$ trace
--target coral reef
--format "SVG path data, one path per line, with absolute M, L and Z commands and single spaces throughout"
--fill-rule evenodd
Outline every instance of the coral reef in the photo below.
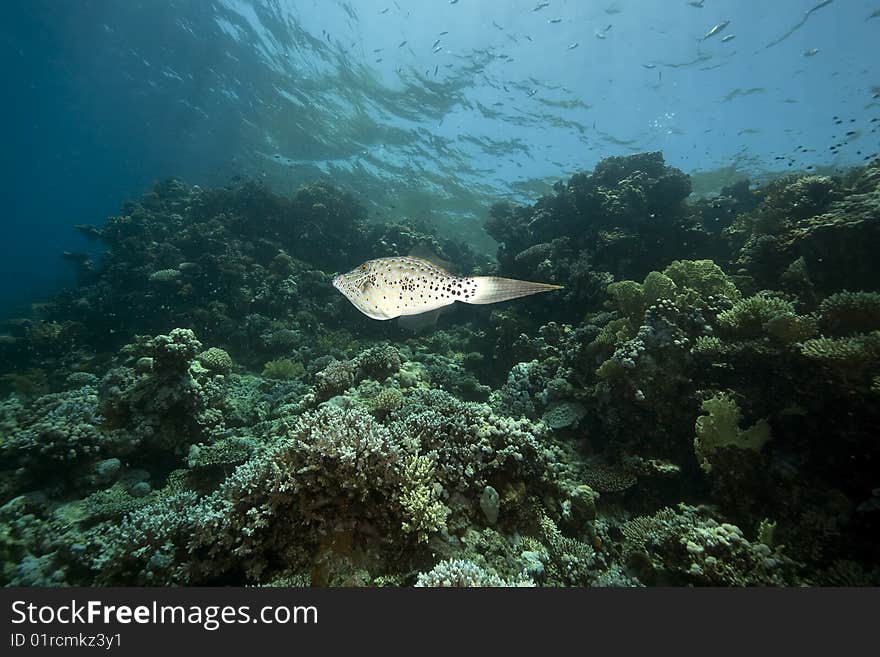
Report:
M 307 185 L 286 199 L 249 180 L 210 190 L 168 179 L 100 225 L 80 227 L 107 248 L 103 258 L 69 253 L 80 282 L 23 318 L 8 320 L 0 347 L 0 582 L 6 585 L 654 586 L 879 585 L 880 484 L 875 465 L 880 456 L 880 270 L 875 263 L 880 199 L 880 161 L 838 176 L 789 176 L 753 189 L 745 180 L 708 199 L 690 199 L 691 180 L 655 152 L 602 160 L 592 172 L 578 173 L 530 206 L 497 204 L 485 227 L 499 242 L 496 263 L 416 222 L 370 223 L 356 198 L 323 182 Z M 430 330 L 413 334 L 391 322 L 368 321 L 349 307 L 330 285 L 333 274 L 371 258 L 423 249 L 451 261 L 454 272 L 517 277 L 565 284 L 562 294 L 448 313 Z

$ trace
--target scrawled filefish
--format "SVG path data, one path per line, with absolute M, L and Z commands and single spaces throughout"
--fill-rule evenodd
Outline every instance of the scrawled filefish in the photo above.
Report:
M 458 277 L 424 259 L 411 256 L 401 256 L 369 260 L 352 271 L 338 275 L 332 281 L 334 286 L 362 312 L 373 319 L 384 320 L 430 312 L 460 301 L 471 304 L 488 304 L 558 289 L 563 286 L 490 276 Z

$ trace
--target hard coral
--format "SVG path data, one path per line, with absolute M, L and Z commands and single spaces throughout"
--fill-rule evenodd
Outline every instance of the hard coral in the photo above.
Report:
M 832 295 L 823 300 L 819 306 L 820 324 L 823 330 L 831 335 L 844 336 L 880 330 L 880 293 L 874 292 L 854 292 L 844 291 Z
M 228 353 L 224 350 L 217 347 L 212 347 L 198 354 L 197 358 L 200 363 L 211 371 L 222 374 L 227 374 L 232 371 L 233 362 Z
M 705 507 L 693 507 L 681 504 L 676 509 L 665 508 L 650 516 L 637 517 L 623 525 L 624 545 L 624 556 L 643 582 L 653 584 L 678 585 L 682 584 L 720 586 L 795 585 L 800 582 L 795 573 L 796 564 L 776 550 L 762 543 L 748 541 L 737 526 L 716 521 Z
M 497 575 L 486 571 L 475 563 L 468 560 L 452 559 L 439 562 L 432 570 L 425 573 L 420 573 L 415 586 L 420 587 L 451 587 L 455 588 L 468 587 L 495 587 L 532 586 L 533 584 L 525 579 L 516 582 L 504 580 Z
M 695 431 L 694 448 L 702 469 L 707 472 L 711 471 L 714 452 L 719 449 L 729 447 L 745 450 L 760 451 L 763 446 L 771 437 L 770 427 L 766 420 L 759 420 L 747 429 L 741 429 L 742 414 L 736 402 L 727 394 L 720 393 L 702 402 L 702 410 L 709 414 L 700 416 L 696 421 Z

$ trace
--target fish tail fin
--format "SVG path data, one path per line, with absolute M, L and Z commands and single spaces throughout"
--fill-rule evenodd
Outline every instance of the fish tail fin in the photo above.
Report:
M 474 292 L 465 302 L 471 304 L 487 304 L 499 302 L 548 291 L 560 289 L 564 286 L 541 283 L 498 277 L 485 276 L 479 276 L 466 279 L 475 286 Z

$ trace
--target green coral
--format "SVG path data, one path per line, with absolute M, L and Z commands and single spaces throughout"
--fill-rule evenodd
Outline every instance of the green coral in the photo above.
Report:
M 859 376 L 867 369 L 875 366 L 880 355 L 880 331 L 876 331 L 870 334 L 851 337 L 835 338 L 823 337 L 807 340 L 800 345 L 800 351 L 806 357 L 844 376 Z
M 627 320 L 629 332 L 641 324 L 646 308 L 654 306 L 666 299 L 683 309 L 711 296 L 723 297 L 731 301 L 738 301 L 742 297 L 731 279 L 712 260 L 675 260 L 662 272 L 652 271 L 648 273 L 642 283 L 630 280 L 617 281 L 607 286 L 607 291 L 621 316 Z M 634 337 L 630 335 L 623 336 L 618 332 L 614 335 L 599 336 L 598 340 L 606 344 L 613 337 L 619 341 Z M 606 333 L 612 329 L 606 327 Z
M 822 329 L 829 334 L 837 336 L 844 336 L 880 330 L 880 293 L 874 292 L 855 292 L 843 291 L 829 297 L 822 301 L 819 308 Z
M 289 380 L 295 380 L 301 378 L 305 373 L 305 368 L 302 362 L 292 360 L 285 357 L 265 362 L 262 373 L 263 377 L 272 379 Z
M 787 345 L 806 340 L 815 336 L 817 329 L 817 324 L 814 316 L 810 315 L 781 314 L 769 319 L 764 326 L 768 334 Z
M 626 319 L 614 319 L 603 326 L 600 330 L 594 341 L 595 345 L 615 346 L 617 343 L 625 341 L 635 337 L 635 331 L 632 324 Z
M 233 369 L 233 361 L 226 351 L 217 347 L 212 347 L 198 354 L 197 359 L 204 367 L 214 372 L 222 374 L 227 374 Z
M 711 260 L 676 260 L 664 269 L 663 274 L 673 281 L 679 288 L 686 288 L 692 290 L 702 297 L 715 296 L 723 296 L 733 301 L 739 300 L 742 296 L 732 280 L 724 273 L 722 269 Z
M 626 317 L 635 320 L 641 317 L 644 311 L 645 305 L 645 296 L 642 285 L 634 281 L 628 280 L 611 283 L 607 288 L 607 292 L 612 298 L 620 313 Z
M 401 525 L 405 532 L 416 534 L 419 542 L 426 542 L 430 535 L 446 528 L 446 519 L 451 511 L 439 500 L 442 487 L 435 480 L 434 460 L 427 456 L 410 456 L 404 464 L 402 491 L 400 498 L 400 503 L 405 519 Z
M 647 305 L 652 305 L 661 299 L 674 299 L 677 291 L 677 286 L 673 279 L 663 273 L 652 271 L 647 274 L 642 285 L 644 294 L 644 298 Z
M 381 389 L 376 395 L 369 399 L 367 404 L 369 409 L 374 412 L 387 413 L 396 409 L 403 403 L 403 393 L 397 388 L 391 387 L 387 387 Z
M 721 339 L 715 336 L 709 336 L 701 335 L 696 338 L 690 352 L 696 355 L 715 356 L 723 353 L 724 349 L 724 344 Z
M 797 316 L 792 302 L 767 294 L 758 294 L 736 302 L 731 308 L 720 313 L 717 319 L 719 328 L 724 334 L 741 339 L 756 339 L 772 334 L 785 342 L 793 342 L 806 338 L 814 332 L 814 325 L 809 318 Z
M 741 429 L 742 414 L 735 400 L 725 393 L 719 393 L 703 402 L 701 408 L 707 414 L 696 418 L 694 448 L 701 467 L 706 472 L 712 472 L 712 454 L 720 448 L 729 447 L 746 450 L 760 451 L 764 444 L 771 439 L 770 424 L 763 418 L 747 429 Z

